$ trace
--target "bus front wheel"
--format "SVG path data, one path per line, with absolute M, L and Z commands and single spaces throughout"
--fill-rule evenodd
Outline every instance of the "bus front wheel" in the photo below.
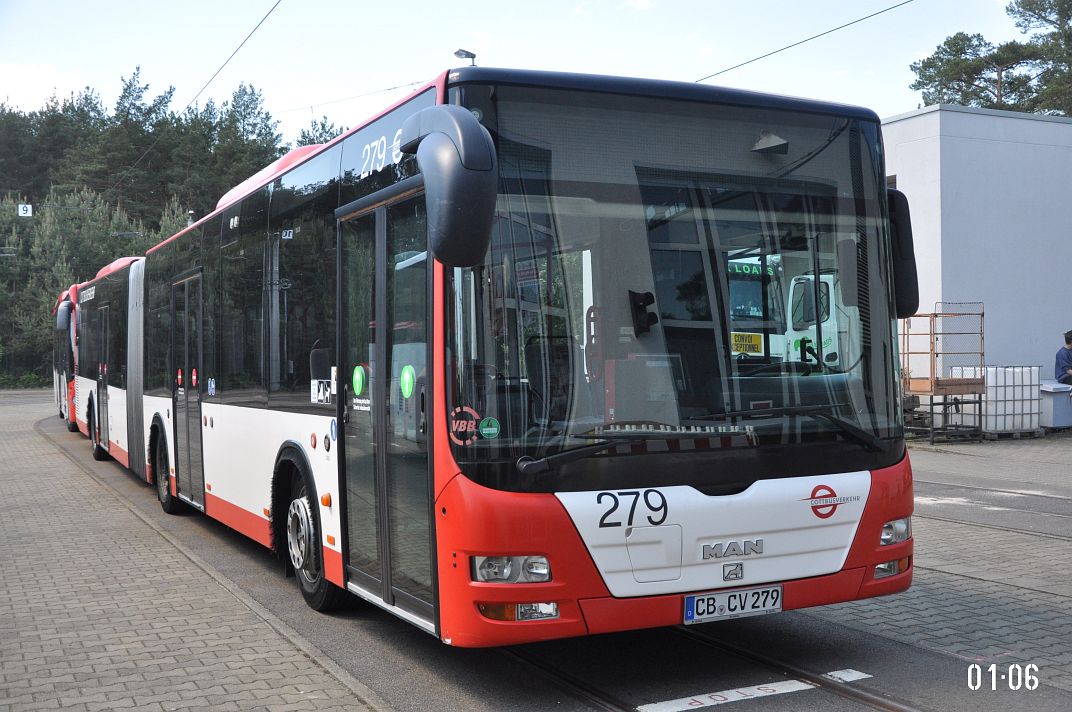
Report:
M 107 460 L 109 456 L 108 450 L 104 449 L 101 443 L 99 430 L 97 426 L 96 419 L 91 405 L 90 412 L 88 416 L 88 428 L 91 441 L 91 453 L 94 460 L 101 461 Z
M 347 592 L 325 579 L 324 573 L 321 534 L 318 513 L 315 507 L 315 493 L 302 472 L 295 472 L 291 489 L 292 495 L 286 517 L 287 553 L 303 597 L 311 608 L 318 611 L 327 611 L 336 608 L 347 599 Z

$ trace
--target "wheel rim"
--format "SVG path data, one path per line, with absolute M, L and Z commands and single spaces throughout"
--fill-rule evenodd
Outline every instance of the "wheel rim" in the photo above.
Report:
M 312 560 L 311 551 L 311 535 L 312 527 L 311 514 L 307 500 L 304 496 L 293 499 L 288 510 L 287 527 L 288 547 L 291 562 L 295 570 L 310 573 L 306 567 L 311 567 Z
M 160 456 L 158 451 L 155 464 L 156 466 L 155 480 L 159 498 L 162 502 L 168 495 L 168 475 L 166 463 L 166 459 Z

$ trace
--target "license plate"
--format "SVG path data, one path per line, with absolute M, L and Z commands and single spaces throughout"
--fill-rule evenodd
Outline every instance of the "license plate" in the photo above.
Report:
M 700 623 L 713 620 L 734 618 L 782 612 L 782 586 L 776 585 L 764 587 L 704 593 L 684 596 L 684 624 Z

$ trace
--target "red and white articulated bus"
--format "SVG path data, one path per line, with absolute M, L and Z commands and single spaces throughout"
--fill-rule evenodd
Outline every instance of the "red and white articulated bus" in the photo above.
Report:
M 77 356 L 75 348 L 76 331 L 75 322 L 78 285 L 72 285 L 59 294 L 52 311 L 54 319 L 53 340 L 53 365 L 54 401 L 60 416 L 65 422 L 70 431 L 78 430 L 75 418 L 75 377 L 77 370 Z
M 142 437 L 143 431 L 142 405 L 143 287 L 144 260 L 140 257 L 122 257 L 100 269 L 93 279 L 78 285 L 75 317 L 77 361 L 80 365 L 74 380 L 73 418 L 78 429 L 90 438 L 92 456 L 98 460 L 112 458 L 142 476 L 145 472 Z
M 885 186 L 879 119 L 868 110 L 693 84 L 470 67 L 448 72 L 391 109 L 328 144 L 297 149 L 223 196 L 217 210 L 123 268 L 144 265 L 144 308 L 131 296 L 125 312 L 144 349 L 127 348 L 126 384 L 136 371 L 144 382 L 125 390 L 131 442 L 116 441 L 116 366 L 91 345 L 118 338 L 119 308 L 100 318 L 103 282 L 122 273 L 115 266 L 78 295 L 82 363 L 111 363 L 104 377 L 87 372 L 82 387 L 97 405 L 80 416 L 109 427 L 97 448 L 130 454 L 168 512 L 191 506 L 273 549 L 312 607 L 327 610 L 352 593 L 457 646 L 488 646 L 777 612 L 905 591 L 912 580 L 912 477 L 902 432 L 894 319 L 915 312 L 918 300 L 907 202 Z M 731 289 L 728 265 L 752 264 L 765 275 L 752 289 Z M 783 315 L 794 283 L 798 288 L 791 327 Z

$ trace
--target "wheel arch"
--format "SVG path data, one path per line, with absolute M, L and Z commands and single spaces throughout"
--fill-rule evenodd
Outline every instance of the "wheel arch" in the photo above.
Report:
M 160 439 L 164 437 L 163 445 L 166 449 L 168 444 L 166 432 L 166 427 L 160 414 L 155 413 L 150 426 L 148 445 L 148 451 L 147 482 L 152 485 L 156 485 L 156 478 L 158 473 L 155 470 L 155 456 L 156 448 L 160 443 Z M 168 463 L 172 462 L 168 453 Z
M 86 399 L 85 420 L 88 429 L 91 422 L 91 415 L 92 417 L 92 423 L 96 426 L 97 415 L 96 411 L 95 392 L 90 392 Z M 92 440 L 92 431 L 89 436 Z
M 311 466 L 301 446 L 295 440 L 288 440 L 281 445 L 276 455 L 271 484 L 270 500 L 271 504 L 271 549 L 282 564 L 288 577 L 293 573 L 286 550 L 286 517 L 291 499 L 291 487 L 294 475 L 299 474 L 305 479 L 306 485 L 312 494 L 314 509 L 317 503 L 316 485 Z

